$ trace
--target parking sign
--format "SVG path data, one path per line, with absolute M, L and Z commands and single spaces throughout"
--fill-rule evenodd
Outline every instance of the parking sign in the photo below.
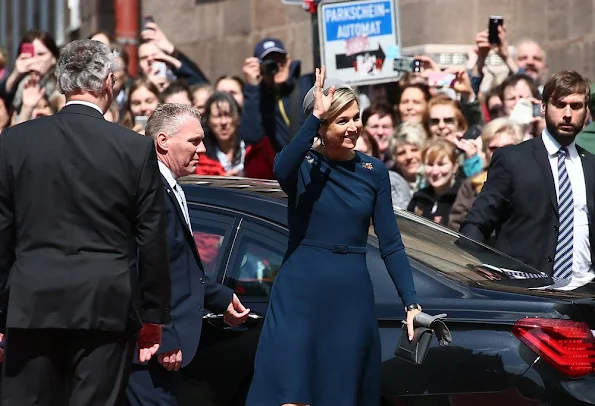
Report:
M 321 62 L 327 68 L 327 76 L 340 79 L 352 85 L 362 85 L 382 83 L 398 80 L 402 73 L 393 69 L 393 59 L 400 57 L 400 36 L 398 10 L 398 0 L 358 0 L 354 1 L 342 1 L 324 2 L 320 4 L 318 12 L 320 40 Z

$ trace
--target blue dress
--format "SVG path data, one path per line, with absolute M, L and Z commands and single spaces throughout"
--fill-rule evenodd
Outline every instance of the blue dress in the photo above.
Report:
M 310 115 L 296 136 L 276 157 L 274 171 L 281 186 L 288 195 L 289 244 L 281 269 L 275 281 L 256 356 L 254 375 L 247 400 L 246 406 L 276 406 L 286 403 L 301 403 L 316 406 L 378 406 L 380 398 L 380 372 L 381 356 L 379 335 L 374 305 L 374 294 L 366 263 L 365 249 L 371 217 L 380 243 L 380 251 L 392 279 L 405 306 L 416 302 L 412 273 L 393 211 L 388 170 L 380 160 L 357 152 L 355 158 L 347 161 L 333 161 L 311 148 L 321 123 L 315 116 Z

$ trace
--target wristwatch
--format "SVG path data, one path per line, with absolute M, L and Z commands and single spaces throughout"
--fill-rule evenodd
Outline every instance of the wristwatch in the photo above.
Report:
M 417 309 L 417 310 L 422 311 L 421 305 L 418 304 L 418 303 L 414 303 L 405 307 L 406 312 Z

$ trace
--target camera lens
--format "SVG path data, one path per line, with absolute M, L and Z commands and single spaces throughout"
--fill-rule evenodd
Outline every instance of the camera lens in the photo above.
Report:
M 274 76 L 278 71 L 279 70 L 276 62 L 272 60 L 265 60 L 261 62 L 261 66 L 262 74 L 265 75 L 270 76 Z

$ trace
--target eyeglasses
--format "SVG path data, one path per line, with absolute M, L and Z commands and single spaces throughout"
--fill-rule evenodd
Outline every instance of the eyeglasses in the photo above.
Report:
M 444 117 L 442 118 L 430 118 L 429 121 L 429 125 L 432 126 L 439 125 L 440 122 L 443 121 L 445 125 L 455 125 L 456 123 L 456 118 L 454 117 Z

